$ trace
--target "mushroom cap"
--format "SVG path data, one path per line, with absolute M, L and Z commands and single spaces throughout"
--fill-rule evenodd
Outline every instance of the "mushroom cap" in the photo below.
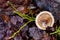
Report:
M 53 27 L 54 22 L 54 18 L 52 14 L 53 13 L 51 13 L 47 11 L 43 11 L 39 13 L 36 17 L 36 18 L 35 22 L 38 28 L 43 30 L 47 30 L 46 29 L 48 26 L 50 27 Z

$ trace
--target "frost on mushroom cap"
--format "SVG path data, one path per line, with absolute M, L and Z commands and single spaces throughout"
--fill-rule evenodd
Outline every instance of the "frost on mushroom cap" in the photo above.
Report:
M 53 13 L 51 13 L 47 11 L 43 11 L 39 13 L 36 18 L 35 22 L 38 28 L 42 29 L 43 30 L 47 30 L 45 29 L 49 26 L 50 27 L 52 27 L 54 23 L 54 18 L 52 14 Z

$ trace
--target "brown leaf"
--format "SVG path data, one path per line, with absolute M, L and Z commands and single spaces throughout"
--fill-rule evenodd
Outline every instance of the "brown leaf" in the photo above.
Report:
M 10 17 L 4 14 L 1 15 L 1 16 L 6 24 L 7 22 L 8 24 L 9 18 Z
M 21 6 L 17 8 L 17 10 L 23 13 L 28 13 L 29 9 L 28 11 L 27 7 Z
M 0 4 L 4 4 L 2 3 L 6 1 L 4 0 L 0 0 Z
M 29 5 L 31 2 L 31 0 L 24 0 L 23 5 Z
M 4 3 L 2 6 L 3 8 L 7 8 L 9 6 L 8 3 Z

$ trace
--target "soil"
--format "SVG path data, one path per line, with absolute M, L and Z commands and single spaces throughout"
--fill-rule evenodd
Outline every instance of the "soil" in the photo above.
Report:
M 41 11 L 48 11 L 51 12 L 54 15 L 55 23 L 54 26 L 52 28 L 47 28 L 47 30 L 44 31 L 42 30 L 37 27 L 36 25 L 35 22 L 31 22 L 26 27 L 21 30 L 21 32 L 19 33 L 14 38 L 11 39 L 10 40 L 60 40 L 59 37 L 56 36 L 56 35 L 51 35 L 49 34 L 50 32 L 54 32 L 55 31 L 55 28 L 57 24 L 59 26 L 60 25 L 59 20 L 60 20 L 60 1 L 59 0 L 0 0 L 0 40 L 9 40 L 7 38 L 10 37 L 13 33 L 16 32 L 26 21 L 26 20 L 15 14 L 14 14 L 14 10 L 11 8 L 11 6 L 6 2 L 9 1 L 12 2 L 13 5 L 14 5 L 14 7 L 16 7 L 18 11 L 19 10 L 22 14 L 24 13 L 28 15 L 31 16 L 29 9 L 31 9 L 34 16 L 35 18 L 39 12 L 40 13 Z M 30 8 L 28 9 L 28 8 Z

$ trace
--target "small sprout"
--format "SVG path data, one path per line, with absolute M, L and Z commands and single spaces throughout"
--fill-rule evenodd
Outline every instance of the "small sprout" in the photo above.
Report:
M 45 29 L 49 26 L 50 27 L 52 27 L 54 23 L 54 18 L 52 14 L 53 13 L 51 13 L 47 11 L 42 11 L 44 12 L 40 12 L 37 16 L 35 21 L 38 28 L 42 29 L 43 30 L 47 30 Z

